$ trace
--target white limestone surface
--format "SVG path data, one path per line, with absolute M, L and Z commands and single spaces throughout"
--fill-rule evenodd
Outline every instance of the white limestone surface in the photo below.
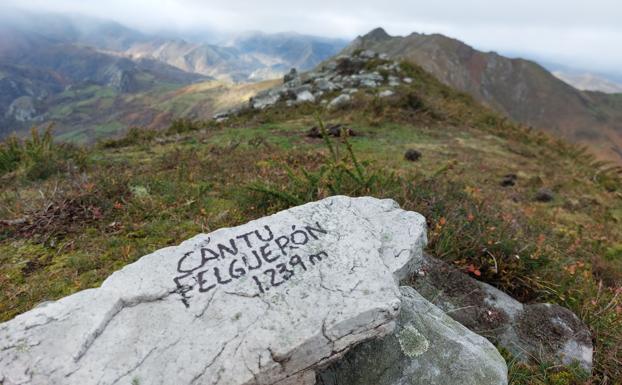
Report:
M 292 383 L 297 378 L 310 378 L 316 367 L 336 359 L 360 342 L 391 333 L 400 310 L 399 280 L 422 264 L 422 249 L 426 242 L 425 219 L 418 214 L 401 210 L 394 201 L 369 198 L 333 197 L 294 208 L 239 226 L 199 235 L 177 246 L 157 251 L 111 275 L 99 288 L 84 291 L 34 309 L 0 325 L 0 383 L 7 385 L 27 384 L 42 385 L 184 384 L 219 385 Z

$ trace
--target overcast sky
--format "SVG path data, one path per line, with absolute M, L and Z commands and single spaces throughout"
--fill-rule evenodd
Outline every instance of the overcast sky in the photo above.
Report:
M 479 49 L 496 51 L 507 54 L 517 53 L 578 68 L 622 74 L 622 0 L 374 0 L 134 0 L 0 0 L 3 3 L 29 9 L 79 13 L 112 19 L 146 31 L 165 29 L 180 30 L 216 30 L 224 32 L 236 32 L 258 30 L 269 32 L 290 31 L 325 36 L 351 38 L 367 32 L 377 26 L 382 26 L 392 35 L 403 35 L 412 32 L 441 33 L 458 38 Z

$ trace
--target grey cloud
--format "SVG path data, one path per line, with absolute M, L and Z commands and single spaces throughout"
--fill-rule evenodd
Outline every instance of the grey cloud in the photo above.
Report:
M 389 33 L 403 35 L 411 32 L 442 33 L 458 38 L 481 49 L 530 54 L 550 60 L 585 66 L 589 69 L 604 71 L 618 71 L 622 66 L 622 51 L 617 49 L 622 36 L 622 6 L 618 0 L 571 1 L 565 0 L 532 0 L 512 1 L 486 0 L 414 0 L 317 0 L 313 1 L 275 0 L 252 1 L 234 0 L 111 0 L 103 1 L 81 0 L 4 0 L 9 4 L 39 10 L 85 13 L 94 16 L 111 18 L 146 31 L 165 29 L 186 31 L 217 30 L 230 33 L 251 30 L 260 30 L 268 32 L 291 31 L 326 36 L 352 38 L 377 26 L 383 26 Z

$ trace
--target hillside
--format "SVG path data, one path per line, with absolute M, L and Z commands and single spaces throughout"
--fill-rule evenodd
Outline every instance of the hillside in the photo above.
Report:
M 235 84 L 219 81 L 207 81 L 184 86 L 160 84 L 155 88 L 145 92 L 126 94 L 118 94 L 108 87 L 95 87 L 89 86 L 64 92 L 51 99 L 50 104 L 55 106 L 48 115 L 50 120 L 56 122 L 55 135 L 61 140 L 76 143 L 88 144 L 122 135 L 130 128 L 135 127 L 154 129 L 165 129 L 173 122 L 180 119 L 209 120 L 217 113 L 228 110 L 246 102 L 252 96 L 264 89 L 275 85 L 275 80 L 256 83 Z
M 468 93 L 478 100 L 517 121 L 564 138 L 572 142 L 589 145 L 600 158 L 622 163 L 622 109 L 617 108 L 618 96 L 578 90 L 560 80 L 536 63 L 522 59 L 510 59 L 497 54 L 480 52 L 461 42 L 438 34 L 429 35 L 414 33 L 404 37 L 391 37 L 383 29 L 378 29 L 356 39 L 344 52 L 349 53 L 359 49 L 368 49 L 388 54 L 395 59 L 404 59 L 417 63 L 447 85 Z
M 51 144 L 49 138 L 36 136 L 24 143 L 8 142 L 0 148 L 0 226 L 0 312 L 4 321 L 43 302 L 98 285 L 112 272 L 159 248 L 179 243 L 197 233 L 240 224 L 293 205 L 339 194 L 394 198 L 403 208 L 420 212 L 427 218 L 430 242 L 427 251 L 476 278 L 489 282 L 524 302 L 548 300 L 571 308 L 591 328 L 596 348 L 594 373 L 536 361 L 529 365 L 517 364 L 506 351 L 512 385 L 547 384 L 613 383 L 622 376 L 618 363 L 622 354 L 622 254 L 622 185 L 615 170 L 602 170 L 590 155 L 568 143 L 517 125 L 439 82 L 419 67 L 405 62 L 398 65 L 376 58 L 326 65 L 345 74 L 341 79 L 359 75 L 351 64 L 362 65 L 364 73 L 379 75 L 386 70 L 400 75 L 398 85 L 363 87 L 352 93 L 350 103 L 328 109 L 319 103 L 279 101 L 261 110 L 248 108 L 222 122 L 197 122 L 174 126 L 165 131 L 134 130 L 124 138 L 87 148 Z M 346 138 L 317 137 L 323 125 L 338 137 L 337 123 L 353 136 Z M 342 93 L 333 89 L 320 97 L 331 102 Z
M 94 132 L 99 124 L 121 124 L 110 119 L 111 112 L 122 114 L 124 99 L 145 93 L 180 87 L 208 79 L 204 76 L 185 72 L 161 62 L 150 59 L 132 60 L 121 56 L 103 52 L 94 48 L 56 40 L 38 33 L 26 31 L 4 25 L 0 30 L 0 36 L 11 36 L 0 45 L 0 137 L 29 129 L 33 125 L 55 122 L 63 132 L 84 128 L 88 124 Z

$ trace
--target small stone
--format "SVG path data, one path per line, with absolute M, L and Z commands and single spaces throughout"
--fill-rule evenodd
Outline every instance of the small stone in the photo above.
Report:
M 408 149 L 410 150 L 407 150 L 404 156 L 405 159 L 409 161 L 415 162 L 417 161 L 421 158 L 422 154 L 418 150 L 412 149 Z
M 379 93 L 379 97 L 384 98 L 390 97 L 395 95 L 395 92 L 391 90 L 386 90 Z
M 501 182 L 501 186 L 506 187 L 516 186 L 515 185 L 517 181 L 518 177 L 516 174 L 515 174 L 508 174 L 504 176 Z
M 555 197 L 555 195 L 553 191 L 547 188 L 541 188 L 536 192 L 535 199 L 536 201 L 545 203 L 553 201 Z
M 409 84 L 413 83 L 413 79 L 408 77 L 406 78 L 404 78 L 403 81 L 408 84 Z
M 352 129 L 341 124 L 334 124 L 326 127 L 325 126 L 326 132 L 329 136 L 337 137 L 341 137 L 342 131 L 346 132 L 347 136 L 356 136 L 356 133 Z M 322 134 L 320 129 L 318 126 L 314 126 L 307 132 L 307 136 L 313 138 L 322 138 Z

